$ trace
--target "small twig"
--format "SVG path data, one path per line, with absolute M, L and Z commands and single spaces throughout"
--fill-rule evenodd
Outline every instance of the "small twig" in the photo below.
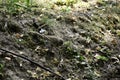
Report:
M 23 56 L 17 54 L 8 50 L 1 48 L 0 49 L 1 50 L 11 54 L 21 58 L 30 62 L 36 65 L 37 66 L 38 66 L 43 69 L 50 72 L 51 73 L 55 75 L 60 77 L 62 80 L 66 80 L 64 77 L 56 73 L 45 67 L 30 59 Z
M 96 51 L 103 54 L 107 54 L 105 52 L 98 50 Z

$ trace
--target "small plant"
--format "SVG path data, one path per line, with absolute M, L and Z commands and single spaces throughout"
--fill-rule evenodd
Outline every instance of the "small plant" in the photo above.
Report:
M 70 12 L 71 8 L 72 7 L 64 6 L 63 6 L 61 10 L 63 12 L 67 12 L 65 13 Z
M 51 18 L 50 17 L 49 15 L 45 15 L 41 17 L 41 22 L 45 24 L 46 25 L 51 26 L 55 25 L 53 24 L 56 23 L 56 20 Z
M 78 55 L 78 54 L 77 50 L 74 49 L 72 45 L 72 42 L 68 41 L 67 41 L 63 44 L 64 48 L 63 51 L 64 49 L 64 55 L 68 58 L 73 58 Z

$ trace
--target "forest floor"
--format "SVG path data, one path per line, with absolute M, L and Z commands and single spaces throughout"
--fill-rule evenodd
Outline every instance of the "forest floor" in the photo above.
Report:
M 80 7 L 76 8 L 72 7 L 73 8 L 62 6 L 60 11 L 58 4 L 53 6 L 48 7 L 37 7 L 37 6 L 30 11 L 23 12 L 18 14 L 13 14 L 11 15 L 0 8 L 0 48 L 8 50 L 20 55 L 24 56 L 36 62 L 45 67 L 62 76 L 67 80 L 120 80 L 120 2 L 115 3 L 115 0 L 109 0 L 102 3 L 98 3 L 92 4 L 88 6 L 80 8 Z M 53 74 L 43 69 L 28 61 L 13 55 L 11 55 L 4 51 L 0 50 L 0 80 L 61 80 L 60 77 Z

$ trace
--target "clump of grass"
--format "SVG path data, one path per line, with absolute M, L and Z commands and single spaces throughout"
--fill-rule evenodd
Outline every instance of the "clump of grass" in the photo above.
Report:
M 77 0 L 56 0 L 55 4 L 56 3 L 58 5 L 62 5 L 63 6 L 64 5 L 69 6 L 73 6 L 73 4 L 77 3 Z
M 5 0 L 7 1 L 2 0 L 1 3 L 4 7 L 6 9 L 6 13 L 7 11 L 8 13 L 13 14 L 18 12 L 24 9 L 28 9 L 26 10 L 30 9 L 30 8 L 32 5 L 32 0 Z

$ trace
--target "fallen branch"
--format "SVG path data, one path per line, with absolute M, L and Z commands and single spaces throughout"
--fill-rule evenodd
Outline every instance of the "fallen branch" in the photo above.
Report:
M 60 77 L 62 80 L 66 80 L 64 77 L 56 73 L 45 67 L 30 59 L 20 55 L 10 51 L 2 48 L 0 48 L 0 50 L 4 51 L 11 54 L 21 58 L 30 62 L 33 64 L 36 64 L 34 65 L 38 66 L 43 69 L 50 72 L 51 73 L 55 75 Z

